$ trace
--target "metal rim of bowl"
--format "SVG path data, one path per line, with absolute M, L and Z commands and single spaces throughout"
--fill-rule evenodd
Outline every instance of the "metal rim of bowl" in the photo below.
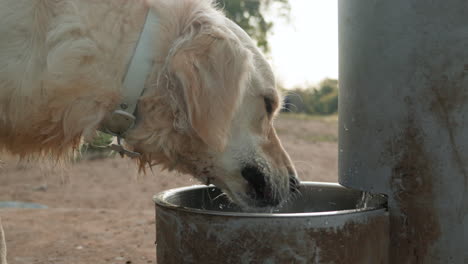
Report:
M 235 217 L 242 217 L 246 218 L 250 217 L 259 218 L 259 217 L 268 218 L 295 217 L 315 217 L 337 215 L 347 215 L 361 213 L 369 213 L 379 211 L 388 211 L 384 204 L 378 207 L 371 207 L 351 209 L 335 211 L 317 212 L 293 213 L 284 213 L 242 212 L 226 212 L 222 211 L 206 210 L 188 207 L 180 206 L 167 202 L 165 198 L 169 197 L 175 193 L 193 190 L 209 188 L 211 186 L 201 185 L 191 186 L 178 188 L 167 190 L 153 196 L 153 200 L 157 206 L 160 206 L 164 208 L 169 209 L 191 213 L 205 215 Z M 301 182 L 301 185 L 321 185 L 325 187 L 334 187 L 347 189 L 337 183 L 317 182 L 312 182 L 308 181 L 306 182 Z

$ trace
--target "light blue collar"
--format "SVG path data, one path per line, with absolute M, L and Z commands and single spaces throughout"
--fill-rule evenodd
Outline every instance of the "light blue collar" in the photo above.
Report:
M 154 28 L 158 21 L 156 16 L 149 8 L 144 25 L 130 62 L 128 66 L 127 72 L 123 80 L 123 84 L 121 92 L 122 96 L 122 100 L 115 111 L 111 115 L 109 119 L 105 121 L 102 131 L 122 138 L 125 136 L 126 132 L 134 126 L 136 118 L 135 113 L 138 101 L 145 89 L 145 85 L 153 65 L 155 48 L 154 37 Z

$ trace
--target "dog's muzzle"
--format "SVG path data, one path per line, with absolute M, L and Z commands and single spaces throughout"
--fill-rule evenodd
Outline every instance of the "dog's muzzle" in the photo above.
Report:
M 273 189 L 271 185 L 267 180 L 265 175 L 258 168 L 254 166 L 248 166 L 243 168 L 241 172 L 242 177 L 248 182 L 250 187 L 247 192 L 248 196 L 255 201 L 255 206 L 261 207 L 272 206 L 277 206 L 282 201 L 275 194 Z

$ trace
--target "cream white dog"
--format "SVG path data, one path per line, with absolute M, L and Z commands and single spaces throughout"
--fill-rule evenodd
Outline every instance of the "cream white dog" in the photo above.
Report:
M 125 87 L 124 83 L 142 35 L 144 27 L 148 27 L 146 39 L 151 45 L 146 58 L 150 63 L 149 71 L 143 80 L 144 89 L 138 99 L 134 124 L 122 133 L 127 148 L 142 154 L 139 158 L 141 166 L 157 164 L 189 174 L 222 188 L 233 201 L 244 207 L 276 206 L 288 198 L 297 183 L 296 172 L 272 125 L 272 121 L 281 103 L 270 66 L 246 33 L 217 10 L 210 0 L 0 0 L 0 149 L 23 156 L 34 155 L 50 155 L 61 156 L 78 146 L 82 137 L 90 140 L 98 128 L 113 118 L 117 108 L 123 108 L 124 93 L 139 87 Z M 156 19 L 148 23 L 148 13 Z

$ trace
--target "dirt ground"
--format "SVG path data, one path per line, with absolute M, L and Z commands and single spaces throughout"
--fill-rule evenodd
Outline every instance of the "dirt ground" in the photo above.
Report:
M 75 264 L 106 263 L 125 264 L 156 263 L 154 207 L 152 196 L 160 191 L 172 188 L 196 184 L 199 182 L 185 175 L 163 172 L 156 167 L 153 172 L 146 175 L 138 175 L 136 166 L 133 161 L 119 158 L 81 161 L 64 167 L 51 166 L 46 162 L 19 163 L 12 157 L 0 154 L 0 201 L 9 201 L 32 202 L 48 206 L 48 209 L 0 209 L 0 215 L 6 234 L 9 264 Z M 276 122 L 276 127 L 285 147 L 293 159 L 302 180 L 337 182 L 337 125 L 336 118 L 319 119 L 294 116 L 281 116 Z

